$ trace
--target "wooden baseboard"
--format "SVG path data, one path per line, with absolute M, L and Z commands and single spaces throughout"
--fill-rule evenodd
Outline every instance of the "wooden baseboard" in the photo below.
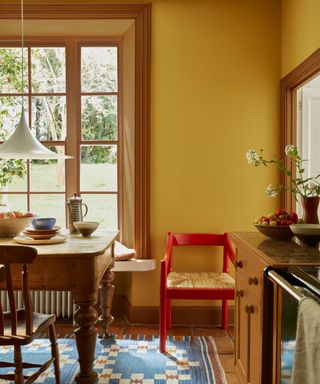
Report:
M 221 324 L 221 310 L 220 306 L 172 306 L 172 318 L 173 324 L 182 325 L 202 325 L 206 326 L 219 325 Z M 155 324 L 159 323 L 159 307 L 136 306 L 132 306 L 127 297 L 123 295 L 114 296 L 112 311 L 113 316 L 121 317 L 125 316 L 131 324 Z M 234 323 L 234 305 L 229 305 L 228 313 L 230 325 Z

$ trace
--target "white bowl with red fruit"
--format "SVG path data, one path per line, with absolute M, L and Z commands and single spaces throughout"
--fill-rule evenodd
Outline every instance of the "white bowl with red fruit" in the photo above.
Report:
M 19 211 L 9 211 L 7 212 L 0 212 L 0 237 L 13 237 L 19 234 L 29 225 L 31 221 L 36 215 L 30 212 L 23 213 Z
M 266 236 L 271 238 L 282 239 L 291 239 L 294 235 L 290 228 L 290 225 L 298 223 L 299 221 L 297 214 L 294 212 L 290 213 L 283 209 L 280 209 L 275 212 L 265 216 L 261 216 L 255 220 L 254 224 L 257 230 Z

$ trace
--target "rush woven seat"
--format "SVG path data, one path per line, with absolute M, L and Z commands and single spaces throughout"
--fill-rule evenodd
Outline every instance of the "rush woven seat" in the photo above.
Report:
M 166 330 L 171 328 L 171 302 L 173 299 L 222 300 L 222 310 L 221 321 L 223 330 L 228 328 L 228 300 L 234 299 L 235 284 L 234 280 L 228 273 L 228 268 L 229 258 L 233 264 L 235 260 L 235 254 L 228 237 L 228 233 L 220 234 L 168 233 L 167 240 L 166 254 L 161 263 L 160 290 L 160 351 L 164 352 L 166 348 Z M 223 263 L 222 272 L 213 271 L 207 272 L 181 272 L 172 270 L 173 248 L 180 246 L 210 246 L 223 248 Z
M 0 248 L 0 267 L 5 276 L 4 282 L 1 281 L 1 289 L 5 289 L 8 294 L 10 312 L 3 312 L 2 305 L 0 305 L 0 346 L 8 346 L 12 345 L 14 348 L 14 361 L 0 361 L 0 368 L 14 367 L 14 373 L 5 373 L 0 374 L 0 379 L 4 380 L 13 381 L 17 384 L 28 384 L 34 382 L 53 362 L 55 375 L 56 383 L 60 384 L 59 355 L 54 325 L 55 319 L 55 315 L 48 315 L 36 313 L 32 311 L 32 304 L 28 281 L 28 266 L 37 256 L 37 250 L 33 248 L 24 246 L 6 246 L 2 245 Z M 51 344 L 51 358 L 42 364 L 28 363 L 23 361 L 22 356 L 21 347 L 32 342 L 34 338 L 38 337 L 42 334 L 49 329 L 49 336 Z M 22 289 L 23 308 L 18 310 L 15 299 L 14 289 Z M 13 280 L 12 274 L 12 270 L 17 268 L 21 271 L 21 281 Z M 29 376 L 25 376 L 22 371 L 27 368 L 37 369 Z
M 226 273 L 220 272 L 170 272 L 167 277 L 167 287 L 171 289 L 178 289 L 182 288 L 191 289 L 234 289 L 235 283 L 234 279 L 230 275 Z

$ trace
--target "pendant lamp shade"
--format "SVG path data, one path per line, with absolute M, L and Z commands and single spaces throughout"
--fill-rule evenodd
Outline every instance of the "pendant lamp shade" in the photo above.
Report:
M 50 150 L 38 141 L 36 137 L 32 133 L 27 123 L 23 106 L 24 100 L 22 96 L 22 111 L 20 120 L 14 131 L 7 141 L 0 145 L 0 159 L 30 159 L 28 160 L 37 159 L 69 159 L 74 157 L 72 156 L 64 155 L 60 155 Z M 23 0 L 21 0 L 21 55 L 22 59 L 21 80 L 21 92 L 23 95 L 24 73 L 24 29 L 23 6 Z
M 38 141 L 33 135 L 31 131 L 28 126 L 25 115 L 23 106 L 20 120 L 15 130 L 12 134 L 7 141 L 0 145 L 0 158 L 11 159 L 67 159 L 72 158 L 72 156 L 60 155 L 50 150 Z

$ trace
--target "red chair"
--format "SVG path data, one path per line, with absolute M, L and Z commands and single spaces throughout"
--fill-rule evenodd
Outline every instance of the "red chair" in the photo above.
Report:
M 234 299 L 234 280 L 228 273 L 228 266 L 229 258 L 233 264 L 235 261 L 235 254 L 227 234 L 178 234 L 169 232 L 167 238 L 167 245 L 165 257 L 161 262 L 160 293 L 160 352 L 165 352 L 166 348 L 166 330 L 171 328 L 171 300 L 175 299 L 222 300 L 222 328 L 227 330 L 228 324 L 228 300 Z M 223 247 L 223 265 L 222 272 L 176 272 L 172 271 L 173 246 L 219 246 Z

